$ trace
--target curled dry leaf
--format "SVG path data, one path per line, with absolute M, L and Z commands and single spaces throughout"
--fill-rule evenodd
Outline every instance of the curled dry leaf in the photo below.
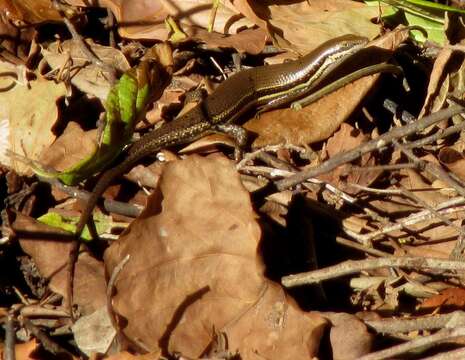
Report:
M 420 117 L 438 110 L 443 106 L 446 99 L 445 98 L 444 93 L 446 96 L 449 89 L 449 80 L 447 66 L 452 56 L 453 52 L 451 49 L 441 49 L 434 63 L 431 73 L 428 86 L 427 93 L 423 106 L 419 116 Z M 438 93 L 443 93 L 439 97 Z
M 225 332 L 231 353 L 238 351 L 245 359 L 280 358 L 307 359 L 316 354 L 325 322 L 318 315 L 301 313 L 280 287 L 263 276 L 263 266 L 257 250 L 261 234 L 248 194 L 242 186 L 232 163 L 223 157 L 213 156 L 206 158 L 192 156 L 181 162 L 169 163 L 161 180 L 159 190 L 152 194 L 143 213 L 106 252 L 104 258 L 108 273 L 128 254 L 130 259 L 115 282 L 116 294 L 113 299 L 114 311 L 126 320 L 122 330 L 127 337 L 139 345 L 150 350 L 161 348 L 171 352 L 177 351 L 188 357 L 199 357 L 211 341 L 215 332 Z
M 105 100 L 110 89 L 113 84 L 109 81 L 112 77 L 104 70 L 100 67 L 89 62 L 88 58 L 83 53 L 81 48 L 74 40 L 68 40 L 63 42 L 55 42 L 49 45 L 46 49 L 42 49 L 42 53 L 45 59 L 53 70 L 65 71 L 65 73 L 69 72 L 71 83 L 83 92 L 93 95 L 103 100 Z M 87 43 L 89 47 L 96 56 L 105 63 L 112 66 L 115 70 L 121 73 L 129 70 L 130 66 L 126 58 L 122 52 L 112 47 L 104 46 L 94 43 L 88 40 Z
M 8 141 L 9 145 L 8 150 L 26 157 L 30 159 L 37 160 L 43 149 L 50 145 L 55 138 L 52 129 L 57 120 L 58 114 L 57 101 L 66 94 L 66 89 L 64 84 L 46 80 L 42 78 L 38 78 L 28 84 L 16 83 L 9 90 L 0 92 L 0 118 L 3 128 L 8 131 Z M 10 166 L 20 173 L 25 173 L 29 168 L 29 166 L 12 159 L 4 164 Z M 0 80 L 0 87 L 11 85 L 11 78 L 3 76 Z M 0 72 L 11 72 L 11 66 L 0 62 Z M 1 158 L 3 162 L 7 158 Z
M 330 94 L 298 111 L 289 108 L 270 111 L 248 121 L 244 126 L 248 130 L 258 135 L 253 144 L 254 147 L 262 147 L 270 144 L 285 143 L 300 145 L 317 142 L 328 138 L 354 110 L 372 88 L 379 77 L 379 74 L 360 79 Z M 395 31 L 369 44 L 369 49 L 363 53 L 363 59 L 368 61 L 368 55 L 375 56 L 376 63 L 386 61 L 389 53 L 393 50 L 407 38 L 409 32 L 403 31 Z
M 424 310 L 434 311 L 438 308 L 445 308 L 446 310 L 461 309 L 465 306 L 465 289 L 459 288 L 449 288 L 444 290 L 439 294 L 424 300 L 418 307 L 419 309 Z

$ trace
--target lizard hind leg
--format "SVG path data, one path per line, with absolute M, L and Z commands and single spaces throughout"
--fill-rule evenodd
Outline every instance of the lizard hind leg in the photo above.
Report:
M 239 161 L 242 157 L 243 150 L 247 144 L 248 138 L 248 134 L 246 130 L 241 126 L 233 124 L 215 124 L 212 129 L 213 132 L 222 133 L 227 135 L 233 139 L 235 143 L 234 152 L 235 161 Z

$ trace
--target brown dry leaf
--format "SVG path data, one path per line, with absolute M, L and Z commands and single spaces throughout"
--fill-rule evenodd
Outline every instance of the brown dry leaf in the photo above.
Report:
M 114 310 L 128 321 L 122 332 L 133 341 L 150 350 L 165 348 L 170 352 L 177 351 L 188 357 L 199 357 L 212 340 L 214 332 L 225 332 L 231 352 L 239 351 L 244 359 L 282 358 L 307 359 L 316 354 L 325 322 L 316 314 L 304 314 L 287 298 L 281 287 L 264 279 L 262 262 L 257 256 L 257 248 L 261 233 L 251 206 L 249 194 L 245 191 L 231 162 L 222 156 L 214 155 L 207 158 L 192 155 L 183 161 L 168 163 L 159 188 L 149 199 L 147 207 L 139 218 L 135 220 L 117 242 L 112 244 L 103 257 L 109 274 L 127 254 L 130 259 L 116 281 L 116 294 L 113 300 Z
M 334 360 L 342 360 L 357 359 L 370 352 L 373 344 L 374 336 L 368 330 L 364 323 L 354 315 L 342 313 L 329 315 L 332 325 L 330 335 L 331 348 Z
M 248 130 L 258 135 L 253 144 L 254 147 L 262 147 L 270 144 L 285 143 L 300 145 L 317 142 L 328 138 L 353 111 L 359 104 L 378 79 L 378 74 L 360 79 L 330 94 L 298 111 L 293 110 L 289 108 L 270 111 L 248 121 L 244 126 Z M 393 50 L 408 37 L 408 31 L 394 31 L 369 44 L 375 51 L 379 48 L 389 51 Z M 386 60 L 386 52 L 379 53 L 379 62 Z
M 97 130 L 85 131 L 75 122 L 70 122 L 65 129 L 62 135 L 58 137 L 54 143 L 42 152 L 40 159 L 41 164 L 42 164 L 58 171 L 62 171 L 69 168 L 85 158 L 94 151 L 97 145 Z M 75 140 L 79 138 L 79 142 Z
M 190 27 L 186 32 L 191 38 L 199 40 L 205 43 L 207 47 L 212 49 L 225 48 L 233 48 L 240 52 L 243 52 L 251 54 L 258 54 L 262 52 L 266 43 L 267 35 L 265 31 L 259 28 L 247 29 L 240 32 L 238 34 L 230 35 L 229 36 L 213 32 L 209 32 L 203 28 L 195 27 Z
M 254 25 L 267 32 L 271 29 L 270 34 L 278 46 L 287 48 L 292 47 L 302 53 L 308 52 L 324 41 L 339 35 L 350 33 L 363 35 L 372 38 L 379 33 L 379 26 L 372 23 L 371 19 L 379 15 L 377 7 L 370 7 L 353 1 L 339 0 L 330 2 L 319 0 L 280 5 L 245 1 L 222 1 L 218 9 L 213 28 L 216 33 L 231 35 L 222 43 L 218 37 L 198 28 L 206 29 L 209 22 L 212 4 L 211 0 L 178 0 L 167 2 L 149 2 L 141 0 L 102 0 L 101 4 L 110 8 L 114 13 L 119 24 L 118 28 L 121 36 L 129 38 L 166 40 L 170 35 L 164 23 L 165 19 L 170 16 L 177 20 L 183 30 L 192 37 L 205 43 L 209 46 L 231 46 L 241 51 L 256 53 L 262 45 L 258 46 L 256 35 L 250 39 L 249 34 L 241 34 L 238 30 L 250 29 Z M 73 0 L 69 3 L 81 6 L 88 5 L 82 0 Z M 353 18 L 358 18 L 355 24 Z
M 20 21 L 29 24 L 35 24 L 48 21 L 62 21 L 62 18 L 58 12 L 53 6 L 50 0 L 0 0 L 0 8 L 2 12 L 6 14 L 10 21 Z
M 356 194 L 359 190 L 350 186 L 351 183 L 364 186 L 368 186 L 378 177 L 381 172 L 380 170 L 369 171 L 361 169 L 355 169 L 346 163 L 327 174 L 318 177 L 322 180 L 331 183 L 341 190 Z M 326 153 L 325 158 L 330 158 L 339 153 L 353 149 L 369 139 L 360 130 L 356 129 L 350 125 L 343 123 L 340 128 L 327 142 Z M 375 165 L 375 160 L 371 154 L 366 154 L 361 157 L 359 166 L 371 166 Z
M 110 81 L 111 77 L 103 68 L 89 62 L 88 57 L 84 55 L 80 47 L 74 40 L 69 40 L 62 42 L 55 42 L 49 45 L 46 49 L 42 49 L 42 54 L 52 69 L 59 70 L 70 71 L 71 75 L 71 83 L 83 92 L 93 95 L 103 100 L 105 100 L 112 85 Z M 126 58 L 122 52 L 114 48 L 93 43 L 91 40 L 86 40 L 89 47 L 99 59 L 122 73 L 129 70 L 130 66 Z
M 118 354 L 110 356 L 105 358 L 105 360 L 159 360 L 161 356 L 161 352 L 158 352 L 141 355 L 134 355 L 125 351 Z
M 456 175 L 462 179 L 465 179 L 465 159 L 462 153 L 457 151 L 451 147 L 445 147 L 440 150 L 438 155 L 438 159 L 440 163 L 456 174 Z
M 419 241 L 413 246 L 403 244 L 401 249 L 409 255 L 414 256 L 448 259 L 456 244 L 457 240 L 457 231 L 448 226 L 440 225 L 436 224 L 433 229 L 429 229 L 428 228 L 430 224 L 423 223 L 423 228 L 428 230 L 423 231 L 419 230 L 418 234 L 413 235 L 405 234 L 404 238 L 411 236 L 418 240 L 427 240 L 423 242 Z M 396 255 L 405 255 L 405 253 Z
M 407 190 L 413 191 L 414 195 L 430 206 L 435 206 L 449 199 L 449 197 L 439 190 L 442 189 L 432 185 L 435 178 L 428 179 L 423 176 L 413 169 L 406 168 L 400 171 L 401 175 L 408 175 L 401 180 L 401 185 Z M 428 154 L 420 158 L 423 161 L 425 161 L 435 165 L 439 165 L 438 159 L 433 154 Z M 438 186 L 438 183 L 434 184 Z
M 34 355 L 34 353 L 40 346 L 41 345 L 37 342 L 38 341 L 34 339 L 24 343 L 15 345 L 15 359 L 18 360 L 35 360 L 39 359 Z M 0 343 L 0 357 L 1 359 L 5 359 L 4 348 L 4 342 Z
M 441 49 L 435 60 L 431 73 L 426 96 L 423 107 L 419 115 L 420 118 L 426 114 L 432 113 L 442 108 L 445 100 L 444 96 L 438 96 L 438 92 L 442 91 L 447 93 L 449 88 L 449 78 L 444 76 L 444 73 L 448 73 L 446 69 L 453 52 L 451 49 Z
M 72 326 L 71 329 L 73 333 L 74 339 L 79 350 L 89 356 L 93 353 L 107 353 L 116 335 L 116 331 L 112 324 L 106 305 L 101 308 L 88 315 L 81 316 Z
M 7 50 L 15 53 L 19 53 L 23 50 L 27 51 L 24 44 L 29 44 L 36 33 L 35 28 L 22 26 L 24 20 L 20 12 L 18 12 L 16 7 L 11 0 L 0 0 L 0 43 L 2 50 Z M 18 1 L 19 5 L 22 1 Z
M 64 84 L 46 80 L 42 78 L 37 79 L 26 84 L 17 83 L 9 90 L 0 93 L 0 119 L 2 130 L 3 142 L 7 142 L 6 146 L 10 151 L 24 156 L 30 159 L 37 160 L 42 151 L 52 143 L 55 137 L 51 130 L 55 124 L 58 116 L 57 101 L 66 94 L 66 88 Z M 25 173 L 30 167 L 14 159 L 1 158 L 2 163 L 11 167 L 19 173 Z M 11 77 L 0 78 L 0 87 L 11 85 Z M 11 71 L 11 65 L 0 64 L 0 72 Z
M 367 6 L 359 2 L 344 0 L 335 0 L 331 1 L 321 0 L 312 0 L 311 2 L 305 1 L 295 2 L 291 4 L 288 2 L 283 2 L 284 5 L 274 4 L 269 6 L 267 10 L 269 14 L 270 23 L 273 28 L 278 29 L 278 33 L 282 33 L 282 42 L 274 33 L 274 39 L 278 41 L 277 45 L 285 48 L 289 48 L 288 41 L 293 48 L 303 54 L 308 52 L 325 41 L 344 34 L 356 34 L 368 37 L 370 40 L 380 33 L 379 26 L 374 24 L 371 20 L 379 15 L 377 7 Z
M 424 310 L 428 310 L 432 311 L 439 307 L 445 307 L 449 309 L 462 309 L 465 305 L 465 289 L 459 288 L 447 288 L 438 295 L 436 295 L 424 300 L 418 307 L 419 309 Z
M 31 218 L 18 213 L 16 218 L 11 228 L 17 233 L 20 245 L 24 252 L 32 257 L 42 276 L 50 280 L 49 285 L 50 289 L 66 298 L 67 294 L 67 263 L 71 246 L 71 242 L 69 240 L 72 235 L 65 231 L 42 224 Z M 103 264 L 90 256 L 88 253 L 82 251 L 76 264 L 74 287 L 74 302 L 79 305 L 79 309 L 83 315 L 92 313 L 106 304 L 106 284 L 104 273 Z
M 172 16 L 176 21 L 185 26 L 194 26 L 207 28 L 212 6 L 211 0 L 189 0 L 164 2 L 160 2 L 140 0 L 101 0 L 101 5 L 109 7 L 115 15 L 119 25 L 118 27 L 120 35 L 127 38 L 167 40 L 169 33 L 164 22 L 168 16 Z M 230 1 L 222 1 L 218 9 L 214 26 L 214 32 L 234 34 L 238 29 L 242 29 L 254 25 L 248 20 L 241 17 Z M 67 2 L 74 5 L 83 6 L 88 6 L 88 2 L 81 0 L 73 0 Z

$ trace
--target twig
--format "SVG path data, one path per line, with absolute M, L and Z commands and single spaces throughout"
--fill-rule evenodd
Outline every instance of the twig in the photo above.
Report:
M 236 165 L 236 169 L 241 170 L 243 166 L 249 162 L 254 160 L 255 158 L 259 158 L 261 153 L 266 152 L 277 152 L 283 149 L 290 150 L 303 154 L 307 151 L 303 148 L 295 145 L 289 144 L 282 144 L 280 145 L 269 145 L 261 148 L 255 151 L 245 154 L 242 160 Z
M 446 183 L 450 186 L 459 194 L 465 197 L 465 188 L 457 180 L 453 178 L 444 170 L 438 166 L 434 164 L 427 161 L 422 160 L 415 156 L 411 150 L 406 148 L 396 140 L 393 140 L 393 144 L 413 162 L 419 164 L 419 166 L 432 175 Z
M 398 358 L 400 355 L 415 351 L 421 350 L 424 351 L 434 346 L 457 338 L 465 335 L 465 326 L 453 329 L 444 329 L 433 335 L 417 338 L 415 339 L 400 345 L 394 346 L 390 348 L 372 353 L 359 358 L 359 360 L 378 360 Z
M 364 166 L 358 166 L 352 165 L 350 166 L 350 170 L 366 171 L 381 170 L 385 171 L 400 170 L 410 168 L 414 168 L 418 167 L 414 164 L 410 163 L 402 163 L 400 164 L 388 164 L 384 165 Z
M 115 19 L 113 14 L 110 8 L 108 7 L 106 8 L 107 12 L 107 28 L 109 32 L 109 45 L 114 48 L 116 47 L 115 34 L 114 29 L 115 23 Z
M 372 151 L 382 149 L 396 139 L 421 131 L 438 122 L 465 111 L 465 109 L 457 104 L 446 109 L 440 110 L 435 113 L 401 127 L 393 128 L 388 132 L 349 151 L 338 154 L 316 167 L 305 170 L 287 178 L 275 182 L 275 186 L 279 192 L 301 183 L 306 180 L 326 173 L 336 168 L 341 165 L 357 159 L 363 155 Z
M 387 258 L 370 259 L 358 261 L 347 261 L 330 267 L 308 272 L 286 276 L 281 279 L 281 283 L 286 287 L 293 287 L 303 285 L 314 284 L 323 281 L 353 274 L 365 271 L 388 267 L 389 268 L 398 267 L 417 270 L 424 269 L 432 269 L 450 271 L 465 271 L 465 262 L 432 258 L 414 257 L 389 257 Z
M 464 256 L 463 257 L 463 252 L 465 248 L 465 230 L 463 225 L 462 227 L 462 231 L 459 236 L 454 247 L 449 256 L 450 259 L 457 260 L 463 260 Z
M 365 246 L 343 238 L 339 236 L 337 237 L 336 238 L 336 242 L 347 247 L 361 251 L 377 257 L 388 257 L 393 255 L 386 252 L 371 248 L 372 247 Z
M 5 326 L 4 324 L 5 332 L 5 337 L 4 356 L 3 360 L 14 360 L 16 359 L 15 348 L 16 338 L 15 340 L 16 335 L 15 334 L 14 323 L 15 321 L 11 313 L 6 316 Z
M 83 53 L 89 60 L 90 62 L 99 67 L 109 74 L 109 83 L 115 83 L 116 79 L 115 68 L 107 64 L 100 59 L 98 57 L 88 46 L 82 37 L 77 31 L 73 23 L 67 18 L 65 14 L 62 10 L 61 6 L 58 0 L 53 0 L 52 2 L 55 9 L 59 12 L 62 17 L 64 23 L 71 34 L 73 39 L 78 45 Z
M 400 189 L 404 195 L 414 201 L 415 201 L 423 207 L 430 211 L 430 213 L 434 215 L 443 222 L 456 230 L 461 235 L 463 235 L 463 231 L 462 227 L 456 225 L 446 217 L 437 211 L 433 207 L 417 196 L 411 191 L 401 186 L 400 185 Z
M 455 327 L 465 326 L 465 311 L 455 311 L 455 312 L 447 314 L 432 315 L 408 319 L 400 318 L 388 318 L 380 320 L 370 320 L 364 321 L 364 323 L 378 333 L 390 334 L 401 333 L 423 330 L 432 330 L 444 328 L 452 320 L 453 320 Z
M 435 216 L 428 210 L 422 210 L 407 217 L 399 220 L 394 224 L 390 225 L 386 225 L 382 228 L 373 232 L 365 234 L 359 234 L 357 240 L 362 242 L 364 245 L 379 238 L 383 235 L 399 230 L 403 229 L 410 225 L 429 220 L 433 219 Z M 464 203 L 465 199 L 462 197 L 457 197 L 440 204 L 434 208 L 440 215 L 446 214 L 450 214 L 459 212 L 465 210 L 464 206 L 457 206 L 459 205 Z M 458 207 L 452 208 L 448 208 L 452 206 L 456 206 Z
M 409 123 L 415 121 L 416 119 L 417 118 L 407 111 L 402 109 L 401 108 L 397 103 L 392 100 L 388 99 L 385 99 L 383 103 L 383 107 L 390 112 L 395 116 L 405 123 Z
M 465 359 L 465 348 L 461 348 L 445 352 L 435 355 L 420 359 L 423 360 L 450 360 Z
M 449 136 L 455 133 L 461 132 L 465 127 L 465 120 L 459 123 L 448 127 L 444 129 L 438 129 L 435 134 L 404 144 L 405 148 L 409 149 L 421 147 L 425 145 L 430 144 L 438 140 Z
M 72 357 L 72 354 L 55 342 L 43 331 L 38 327 L 33 324 L 28 318 L 24 318 L 23 323 L 26 329 L 30 331 L 40 342 L 45 349 L 53 354 L 59 354 L 61 353 L 66 354 Z

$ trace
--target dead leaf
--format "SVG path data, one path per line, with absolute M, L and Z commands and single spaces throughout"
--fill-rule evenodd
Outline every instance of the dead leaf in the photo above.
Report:
M 368 330 L 365 324 L 355 316 L 350 314 L 340 313 L 338 314 L 331 314 L 329 317 L 333 326 L 331 327 L 330 336 L 331 347 L 334 360 L 347 360 L 360 358 L 370 352 L 373 345 L 374 337 Z
M 69 240 L 72 235 L 62 230 L 45 225 L 18 213 L 12 227 L 17 234 L 21 247 L 25 253 L 32 257 L 42 276 L 50 280 L 49 285 L 50 289 L 66 298 L 67 294 L 67 265 L 71 243 Z M 82 251 L 76 264 L 74 287 L 74 302 L 79 305 L 79 309 L 83 315 L 92 313 L 106 304 L 106 284 L 104 273 L 103 264 L 90 256 L 88 253 Z
M 358 2 L 342 0 L 334 0 L 329 2 L 325 0 L 312 0 L 311 2 L 303 1 L 291 3 L 287 2 L 269 5 L 267 10 L 269 14 L 269 21 L 272 27 L 279 30 L 277 32 L 283 34 L 279 37 L 273 36 L 278 46 L 285 48 L 289 48 L 289 43 L 292 44 L 292 48 L 303 54 L 310 51 L 320 44 L 332 38 L 345 34 L 356 34 L 368 37 L 370 40 L 379 34 L 379 28 L 370 20 L 378 15 L 378 7 L 370 7 Z
M 110 356 L 105 358 L 105 360 L 159 360 L 161 357 L 161 352 L 157 352 L 141 355 L 134 355 L 128 352 L 125 351 L 118 354 Z
M 169 1 L 171 2 L 149 2 L 142 0 L 101 0 L 103 6 L 109 7 L 114 14 L 119 24 L 118 29 L 121 36 L 127 38 L 168 40 L 169 32 L 166 27 L 164 21 L 169 16 L 173 17 L 181 26 L 194 26 L 207 28 L 212 6 L 211 1 L 207 0 Z M 242 29 L 253 25 L 249 20 L 241 17 L 230 1 L 222 1 L 217 13 L 213 31 L 220 33 L 227 33 L 232 34 L 236 33 L 237 29 Z M 81 0 L 67 1 L 73 5 L 84 6 L 88 6 L 88 2 Z
M 34 339 L 25 343 L 17 344 L 15 346 L 15 359 L 18 360 L 37 360 L 37 358 L 34 354 L 34 353 L 40 346 L 41 345 L 37 342 L 38 341 Z M 2 342 L 0 346 L 0 356 L 3 360 L 5 358 L 4 349 L 4 343 Z
M 465 179 L 465 159 L 463 155 L 451 147 L 445 147 L 440 150 L 438 155 L 438 159 L 442 165 L 443 165 L 453 172 L 462 179 Z
M 76 122 L 70 122 L 65 129 L 62 135 L 58 137 L 56 141 L 49 147 L 42 152 L 40 159 L 40 163 L 58 171 L 62 171 L 69 168 L 85 158 L 94 151 L 97 145 L 97 130 L 93 130 L 85 132 Z M 79 142 L 75 140 L 79 138 Z
M 443 308 L 447 308 L 449 310 L 457 309 L 462 309 L 465 305 L 465 289 L 459 288 L 449 288 L 444 290 L 438 295 L 436 295 L 424 300 L 418 307 L 419 309 L 432 311 L 439 307 Z
M 109 317 L 106 305 L 88 315 L 82 316 L 72 325 L 72 330 L 76 344 L 82 352 L 89 356 L 93 353 L 106 353 L 110 346 L 116 335 L 116 331 L 113 326 Z
M 8 149 L 13 152 L 24 156 L 30 159 L 37 160 L 41 152 L 52 143 L 55 137 L 52 131 L 58 116 L 57 101 L 66 94 L 66 89 L 63 83 L 57 83 L 40 78 L 36 80 L 29 82 L 30 88 L 25 84 L 17 83 L 9 90 L 0 93 L 0 120 L 8 138 Z M 1 163 L 11 167 L 20 173 L 24 173 L 29 170 L 29 166 L 12 159 L 2 157 L 0 159 Z M 11 71 L 11 65 L 7 66 L 0 62 L 0 71 Z M 4 85 L 5 80 L 8 85 L 11 79 L 2 77 L 0 86 Z
M 262 29 L 257 28 L 247 29 L 233 35 L 225 35 L 213 32 L 209 32 L 203 28 L 195 27 L 189 27 L 186 31 L 190 38 L 196 40 L 206 43 L 207 48 L 213 49 L 224 48 L 233 48 L 242 53 L 259 54 L 263 51 L 267 38 L 266 32 Z
M 0 7 L 7 15 L 11 21 L 20 21 L 27 24 L 35 24 L 47 21 L 62 21 L 62 18 L 58 12 L 53 6 L 51 0 L 0 0 Z
M 280 287 L 264 278 L 262 261 L 257 256 L 257 248 L 261 233 L 251 206 L 249 195 L 244 189 L 230 161 L 220 156 L 205 158 L 192 156 L 183 161 L 169 163 L 161 180 L 159 190 L 152 194 L 143 213 L 105 253 L 104 259 L 109 274 L 126 255 L 130 255 L 130 259 L 119 276 L 115 286 L 117 291 L 113 301 L 114 310 L 123 317 L 128 324 L 123 330 L 125 335 L 141 346 L 151 350 L 161 347 L 194 358 L 200 356 L 212 339 L 214 330 L 224 332 L 227 338 L 230 352 L 238 351 L 246 359 L 280 358 L 307 359 L 316 354 L 324 323 L 318 315 L 301 313 Z
M 350 193 L 358 193 L 359 189 L 351 187 L 350 184 L 356 184 L 364 186 L 369 186 L 380 174 L 381 170 L 368 171 L 361 168 L 354 168 L 347 164 L 334 169 L 332 172 L 320 176 L 319 179 L 330 183 L 336 186 L 337 188 Z M 369 140 L 368 137 L 350 125 L 342 123 L 340 128 L 327 142 L 325 158 L 328 159 L 339 153 L 350 150 Z M 360 158 L 359 167 L 375 165 L 375 160 L 372 154 L 366 154 Z
M 441 49 L 435 60 L 431 73 L 428 86 L 427 93 L 422 110 L 421 111 L 419 117 L 421 117 L 425 115 L 436 111 L 442 108 L 444 99 L 440 100 L 437 97 L 440 88 L 449 90 L 449 82 L 445 80 L 444 72 L 447 72 L 446 68 L 449 61 L 453 53 L 452 49 Z
M 378 8 L 368 6 L 352 1 L 340 0 L 329 2 L 322 0 L 315 0 L 310 3 L 304 2 L 277 4 L 243 1 L 222 1 L 217 11 L 213 29 L 216 33 L 229 35 L 222 44 L 217 36 L 197 29 L 206 29 L 209 24 L 212 5 L 211 0 L 199 0 L 160 2 L 149 2 L 141 0 L 102 0 L 101 4 L 110 8 L 118 21 L 120 35 L 127 38 L 167 40 L 170 35 L 163 21 L 169 16 L 176 20 L 184 32 L 212 47 L 216 44 L 221 47 L 231 46 L 241 51 L 257 53 L 258 45 L 255 38 L 250 38 L 248 34 L 240 34 L 245 29 L 250 30 L 255 25 L 274 39 L 277 46 L 285 48 L 293 48 L 301 53 L 306 53 L 325 41 L 346 33 L 358 34 L 373 38 L 379 33 L 379 27 L 370 20 L 378 15 Z M 88 2 L 81 0 L 67 1 L 77 6 L 88 6 Z M 357 17 L 357 22 L 352 21 Z
M 54 42 L 46 48 L 42 49 L 42 54 L 52 69 L 68 71 L 70 72 L 71 83 L 77 87 L 81 91 L 95 96 L 102 100 L 105 100 L 109 91 L 113 84 L 110 82 L 111 75 L 100 66 L 90 63 L 87 56 L 83 53 L 80 46 L 73 40 L 67 40 L 63 42 Z M 85 41 L 93 53 L 106 64 L 110 65 L 119 72 L 123 73 L 130 69 L 130 65 L 122 52 L 112 47 L 95 44 L 90 40 Z

